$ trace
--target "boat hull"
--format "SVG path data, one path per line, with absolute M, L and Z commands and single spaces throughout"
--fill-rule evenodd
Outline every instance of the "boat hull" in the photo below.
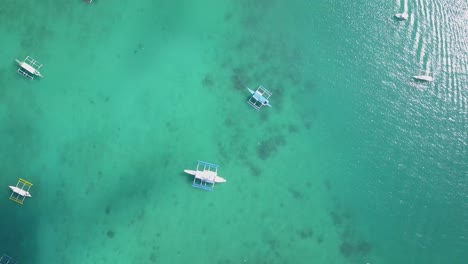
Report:
M 19 194 L 21 196 L 28 197 L 32 197 L 29 192 L 26 191 L 15 186 L 9 186 L 10 189 L 15 193 Z
M 397 13 L 399 14 L 395 14 L 395 18 L 396 18 L 400 20 L 407 20 L 408 18 L 408 14 L 402 13 Z
M 434 80 L 434 78 L 433 77 L 424 75 L 425 76 L 421 75 L 419 76 L 414 76 L 412 77 L 416 80 L 428 82 L 433 82 Z
M 185 173 L 195 176 L 196 175 L 196 171 L 192 170 L 184 170 Z
M 191 170 L 184 170 L 184 172 L 191 175 L 196 177 L 196 178 L 204 180 L 203 179 L 205 178 L 199 175 L 197 175 L 197 171 Z M 226 182 L 226 179 L 223 178 L 217 175 L 216 175 L 214 179 L 215 182 L 218 183 L 222 183 Z M 207 178 L 209 178 L 208 176 Z

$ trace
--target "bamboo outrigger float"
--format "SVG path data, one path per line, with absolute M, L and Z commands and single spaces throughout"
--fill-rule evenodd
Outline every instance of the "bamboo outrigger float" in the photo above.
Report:
M 8 256 L 4 254 L 0 257 L 0 264 L 16 264 L 17 262 L 15 260 Z

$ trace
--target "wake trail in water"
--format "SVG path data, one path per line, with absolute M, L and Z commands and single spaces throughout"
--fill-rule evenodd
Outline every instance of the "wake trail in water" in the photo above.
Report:
M 467 72 L 468 57 L 467 40 L 466 23 L 463 22 L 463 11 L 460 9 L 454 9 L 440 3 L 435 3 L 430 19 L 432 26 L 432 35 L 435 39 L 432 55 L 435 66 L 440 76 L 439 88 L 437 92 L 437 96 L 445 101 L 449 101 L 461 110 L 466 112 L 466 105 L 462 102 L 466 99 L 463 94 L 463 90 L 467 84 L 467 79 L 462 75 Z

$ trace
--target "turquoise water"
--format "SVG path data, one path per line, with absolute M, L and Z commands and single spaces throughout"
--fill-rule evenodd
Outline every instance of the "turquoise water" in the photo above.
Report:
M 0 252 L 10 255 L 20 263 L 408 263 L 465 263 L 468 245 L 468 114 L 468 4 L 464 0 L 426 1 L 264 1 L 95 1 L 91 6 L 80 1 L 22 1 L 4 0 L 0 10 L 0 135 L 2 216 L 0 232 Z M 211 194 L 191 187 L 191 178 L 182 171 L 195 168 L 198 159 L 221 164 L 219 174 L 229 182 L 217 185 Z M 272 91 L 271 108 L 256 111 L 244 102 L 249 98 L 246 88 L 262 84 Z M 43 79 L 27 80 L 16 73 L 15 58 L 22 59 L 28 55 L 43 63 Z M 9 189 L 20 177 L 32 182 L 31 197 L 23 206 L 8 200 Z M 427 72 L 436 79 L 433 83 L 420 83 L 410 78 Z M 395 21 L 393 14 L 408 11 L 407 21 Z

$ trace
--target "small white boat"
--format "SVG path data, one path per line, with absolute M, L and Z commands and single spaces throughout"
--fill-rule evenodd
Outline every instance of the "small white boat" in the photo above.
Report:
M 414 76 L 412 77 L 416 80 L 428 82 L 433 82 L 434 80 L 434 78 L 430 76 L 426 75 L 416 75 L 418 76 Z
M 206 181 L 206 180 L 218 183 L 223 183 L 227 180 L 217 175 L 216 172 L 206 170 L 204 171 L 186 170 L 183 171 L 186 173 L 195 176 L 195 178 Z
M 394 15 L 395 17 L 396 18 L 400 20 L 407 20 L 408 18 L 408 14 L 406 13 L 398 13 Z
M 270 94 L 266 93 L 258 89 L 255 91 L 254 91 L 249 88 L 247 88 L 252 95 L 252 98 L 254 98 L 263 105 L 270 107 L 272 106 L 269 103 L 268 97 L 272 94 Z M 267 97 L 265 96 L 266 94 L 267 96 Z
M 32 197 L 29 192 L 15 186 L 9 186 L 10 189 L 15 193 L 19 194 L 20 196 L 27 197 Z
M 16 59 L 16 61 L 20 67 L 21 67 L 26 70 L 30 73 L 40 77 L 43 77 L 39 71 L 32 66 L 25 62 L 22 62 Z
M 18 73 L 29 78 L 30 80 L 34 79 L 34 76 L 38 76 L 42 78 L 43 77 L 40 71 L 38 70 L 43 66 L 38 61 L 28 56 L 23 60 L 25 61 L 16 60 L 16 64 L 17 62 L 20 67 L 18 69 Z
M 250 93 L 252 96 L 248 99 L 247 103 L 257 110 L 259 110 L 261 107 L 266 106 L 271 107 L 270 103 L 269 102 L 269 98 L 273 94 L 261 85 L 255 91 L 249 88 L 247 88 Z

